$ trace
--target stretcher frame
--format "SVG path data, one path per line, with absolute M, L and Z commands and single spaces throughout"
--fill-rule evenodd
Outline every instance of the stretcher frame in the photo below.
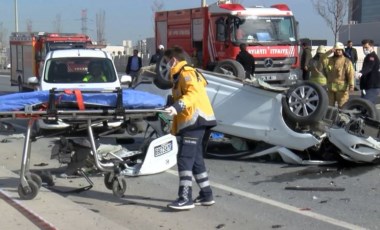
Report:
M 54 120 L 62 119 L 69 123 L 72 122 L 85 124 L 93 155 L 95 164 L 98 170 L 108 173 L 117 179 L 121 186 L 120 191 L 116 191 L 117 195 L 121 196 L 125 191 L 122 185 L 125 183 L 116 171 L 115 167 L 104 164 L 98 159 L 93 127 L 93 121 L 106 120 L 110 120 L 127 121 L 131 119 L 146 119 L 157 116 L 158 113 L 166 113 L 163 108 L 151 109 L 125 109 L 122 104 L 122 89 L 119 88 L 115 90 L 99 91 L 82 91 L 82 93 L 117 93 L 117 101 L 116 108 L 110 108 L 99 106 L 99 108 L 85 109 L 84 110 L 69 108 L 71 109 L 60 108 L 55 98 L 57 93 L 61 93 L 64 91 L 53 89 L 49 91 L 49 99 L 47 109 L 43 111 L 39 110 L 35 111 L 33 106 L 25 106 L 24 110 L 0 112 L 0 119 L 28 119 L 23 149 L 20 173 L 20 183 L 18 188 L 18 192 L 21 199 L 28 200 L 35 198 L 41 186 L 42 182 L 41 178 L 36 174 L 30 172 L 31 145 L 32 139 L 32 132 L 35 121 L 39 119 Z M 149 124 L 156 131 L 160 132 L 159 128 L 154 126 L 154 124 Z M 86 179 L 92 186 L 92 182 L 84 175 Z M 158 133 L 160 136 L 164 133 Z

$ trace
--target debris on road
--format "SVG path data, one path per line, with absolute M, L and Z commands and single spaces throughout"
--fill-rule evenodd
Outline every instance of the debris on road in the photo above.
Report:
M 307 191 L 344 191 L 345 189 L 346 188 L 336 187 L 314 187 L 292 186 L 287 186 L 286 188 L 285 186 L 285 190 L 290 190 Z

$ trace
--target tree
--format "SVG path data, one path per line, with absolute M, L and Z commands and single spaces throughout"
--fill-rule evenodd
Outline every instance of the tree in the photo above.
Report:
M 349 0 L 311 0 L 314 8 L 320 16 L 324 19 L 325 19 L 326 23 L 330 28 L 333 33 L 334 37 L 334 43 L 338 41 L 339 39 L 339 32 L 343 24 L 344 17 L 346 16 L 348 8 L 349 2 Z

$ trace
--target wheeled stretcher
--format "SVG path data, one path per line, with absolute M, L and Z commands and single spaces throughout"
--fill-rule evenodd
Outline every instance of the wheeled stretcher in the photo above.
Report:
M 20 174 L 20 184 L 18 188 L 18 192 L 21 199 L 33 199 L 37 195 L 42 183 L 41 176 L 30 172 L 31 143 L 38 135 L 45 136 L 34 129 L 36 121 L 41 120 L 52 122 L 60 120 L 70 125 L 69 127 L 58 131 L 57 135 L 74 135 L 79 131 L 86 131 L 94 164 L 99 171 L 105 172 L 104 185 L 117 196 L 122 196 L 126 189 L 126 182 L 124 176 L 131 176 L 144 175 L 162 172 L 175 165 L 178 147 L 176 138 L 163 130 L 167 123 L 163 117 L 165 102 L 160 96 L 140 91 L 119 89 L 106 91 L 70 91 L 53 89 L 47 92 L 19 93 L 8 95 L 0 96 L 0 119 L 28 119 L 23 150 Z M 150 140 L 144 149 L 139 152 L 131 152 L 125 151 L 121 154 L 110 152 L 105 155 L 99 154 L 96 145 L 96 137 L 112 133 L 115 128 L 108 129 L 99 134 L 95 132 L 95 124 L 102 124 L 107 127 L 107 122 L 119 121 L 121 125 L 115 129 L 132 127 L 135 120 L 146 122 L 151 132 L 148 136 Z M 140 161 L 130 165 L 129 156 L 141 155 Z M 16 101 L 9 103 L 16 98 L 21 98 L 22 102 Z M 91 183 L 88 177 L 83 174 L 87 180 Z

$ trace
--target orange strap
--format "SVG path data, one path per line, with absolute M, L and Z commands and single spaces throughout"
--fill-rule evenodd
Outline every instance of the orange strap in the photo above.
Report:
M 77 102 L 79 110 L 84 110 L 85 108 L 81 91 L 77 89 L 71 90 L 66 89 L 66 90 L 63 91 L 67 94 L 75 94 L 75 95 Z

